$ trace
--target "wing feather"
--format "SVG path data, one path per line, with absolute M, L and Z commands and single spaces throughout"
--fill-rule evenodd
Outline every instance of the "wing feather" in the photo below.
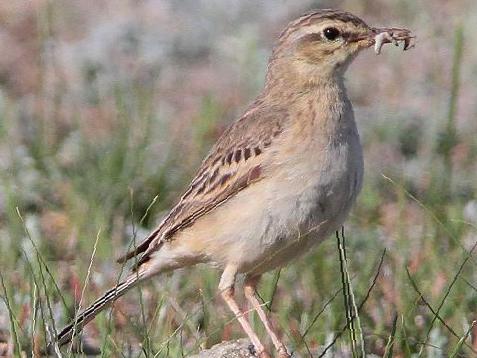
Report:
M 141 254 L 137 264 L 138 266 L 148 260 L 151 253 L 158 249 L 162 243 L 173 238 L 174 234 L 181 230 L 190 226 L 199 218 L 217 207 L 253 183 L 264 178 L 264 157 L 275 138 L 282 134 L 283 122 L 286 118 L 286 112 L 277 110 L 263 112 L 258 109 L 248 111 L 245 116 L 236 122 L 224 132 L 201 165 L 196 175 L 176 206 L 170 212 L 156 229 L 135 249 L 118 260 L 118 262 L 123 262 L 135 256 Z

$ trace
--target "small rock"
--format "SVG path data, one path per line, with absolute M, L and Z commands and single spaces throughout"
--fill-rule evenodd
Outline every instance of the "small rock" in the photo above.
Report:
M 223 342 L 219 344 L 215 345 L 209 349 L 203 350 L 199 354 L 189 357 L 192 358 L 257 358 L 253 354 L 253 347 L 248 340 L 244 339 L 239 339 L 241 340 Z

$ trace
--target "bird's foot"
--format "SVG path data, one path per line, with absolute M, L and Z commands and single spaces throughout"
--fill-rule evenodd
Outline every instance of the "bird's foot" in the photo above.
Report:
M 261 352 L 257 351 L 257 350 L 253 344 L 250 344 L 248 348 L 250 353 L 254 356 L 258 357 L 259 358 L 272 358 L 270 354 L 266 351 L 265 350 L 259 351 Z M 263 347 L 261 348 L 263 349 Z
M 291 358 L 291 355 L 290 355 L 285 347 L 281 347 L 278 351 L 278 358 Z
M 262 353 L 258 353 L 258 358 L 272 358 L 270 354 L 268 352 L 264 351 L 260 352 Z

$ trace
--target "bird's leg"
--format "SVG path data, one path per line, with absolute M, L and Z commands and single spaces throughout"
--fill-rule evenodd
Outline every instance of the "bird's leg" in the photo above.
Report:
M 279 354 L 279 358 L 289 358 L 290 356 L 285 346 L 278 336 L 278 335 L 274 328 L 272 323 L 265 312 L 262 307 L 262 303 L 258 300 L 256 289 L 258 282 L 260 278 L 258 275 L 253 277 L 247 277 L 244 283 L 244 290 L 245 296 L 252 306 L 254 310 L 258 313 L 259 317 L 263 323 L 267 332 Z
M 265 348 L 259 339 L 257 335 L 253 330 L 250 324 L 245 316 L 243 312 L 238 305 L 234 297 L 234 288 L 236 272 L 236 268 L 231 266 L 227 266 L 222 275 L 219 286 L 219 289 L 222 297 L 229 307 L 241 325 L 244 331 L 247 335 L 251 341 L 254 346 L 256 353 L 259 358 L 271 358 L 271 356 L 266 352 Z

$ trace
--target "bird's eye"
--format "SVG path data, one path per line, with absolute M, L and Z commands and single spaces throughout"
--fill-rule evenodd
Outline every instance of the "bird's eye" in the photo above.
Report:
M 323 33 L 326 38 L 327 39 L 331 41 L 335 40 L 340 36 L 340 32 L 337 28 L 333 27 L 328 27 L 323 30 Z

